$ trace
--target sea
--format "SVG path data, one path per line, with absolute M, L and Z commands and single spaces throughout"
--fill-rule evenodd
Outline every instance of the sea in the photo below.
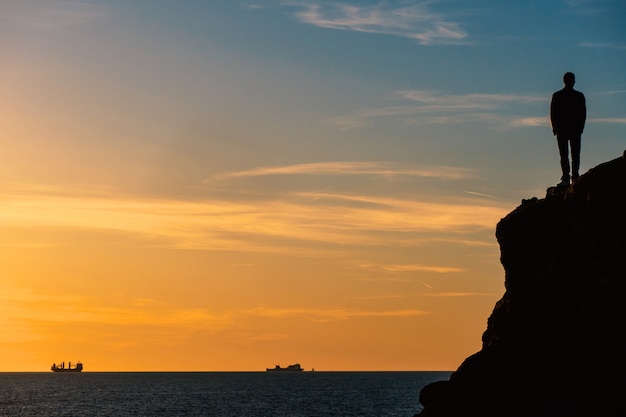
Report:
M 290 373 L 242 372 L 143 372 L 21 373 L 0 373 L 0 417 L 104 416 L 117 417 L 177 417 L 188 416 L 233 417 L 411 417 L 423 409 L 418 400 L 420 390 L 429 383 L 449 379 L 451 372 L 315 372 Z

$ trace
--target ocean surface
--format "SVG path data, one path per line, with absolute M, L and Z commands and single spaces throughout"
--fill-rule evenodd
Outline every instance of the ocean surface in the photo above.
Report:
M 104 416 L 119 417 L 131 416 L 162 417 L 195 416 L 228 417 L 350 417 L 411 417 L 422 408 L 418 400 L 420 389 L 431 382 L 449 379 L 450 372 L 313 372 L 291 373 L 239 372 L 220 372 L 108 373 L 88 372 L 68 374 L 69 373 L 0 373 L 0 417 Z

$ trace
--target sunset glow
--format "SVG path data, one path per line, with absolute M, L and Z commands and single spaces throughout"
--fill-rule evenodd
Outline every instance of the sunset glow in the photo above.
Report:
M 86 371 L 253 371 L 297 362 L 317 370 L 452 370 L 479 348 L 489 314 L 505 289 L 495 232 L 497 222 L 527 198 L 542 196 L 559 178 L 558 151 L 546 117 L 551 93 L 560 88 L 563 71 L 575 71 L 580 89 L 588 96 L 589 118 L 583 138 L 582 171 L 621 155 L 626 147 L 626 102 L 624 5 L 610 1 L 537 3 L 535 12 L 513 2 L 391 2 L 257 1 L 202 2 L 61 0 L 11 0 L 0 2 L 0 89 L 0 310 L 2 371 L 47 371 L 53 362 L 82 360 Z

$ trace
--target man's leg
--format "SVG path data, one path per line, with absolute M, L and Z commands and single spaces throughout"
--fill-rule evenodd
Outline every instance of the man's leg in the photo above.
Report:
M 566 136 L 557 134 L 557 140 L 559 151 L 560 157 L 560 161 L 562 172 L 562 181 L 569 181 L 570 177 L 570 168 L 568 150 L 568 139 Z
M 572 178 L 577 179 L 579 175 L 580 158 L 581 144 L 581 135 L 574 135 L 570 140 L 571 149 L 572 163 Z

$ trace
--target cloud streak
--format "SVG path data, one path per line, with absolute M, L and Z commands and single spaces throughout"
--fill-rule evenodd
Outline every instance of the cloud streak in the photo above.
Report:
M 611 0 L 563 0 L 564 4 L 569 7 L 572 12 L 584 16 L 588 16 L 600 14 L 620 13 L 623 10 L 613 7 L 621 2 L 614 2 Z
M 625 50 L 626 48 L 626 44 L 621 43 L 609 42 L 581 42 L 579 46 L 589 48 L 608 49 Z
M 323 246 L 325 252 L 334 253 L 338 245 L 355 248 L 377 245 L 404 245 L 423 238 L 423 234 L 436 234 L 441 237 L 460 232 L 492 229 L 509 208 L 504 202 L 495 202 L 463 197 L 445 198 L 437 202 L 422 201 L 417 197 L 409 199 L 354 194 L 309 192 L 302 192 L 257 198 L 249 201 L 233 201 L 217 198 L 194 201 L 143 199 L 111 195 L 86 198 L 82 196 L 57 196 L 52 193 L 45 193 L 4 195 L 0 205 L 0 226 L 8 228 L 26 228 L 38 230 L 61 230 L 68 229 L 94 233 L 106 231 L 119 233 L 140 239 L 144 245 L 187 249 L 295 253 L 301 252 L 312 256 Z
M 105 297 L 94 298 L 69 294 L 59 295 L 50 295 L 34 292 L 28 289 L 2 285 L 0 296 L 0 323 L 5 332 L 3 338 L 3 342 L 16 343 L 40 340 L 46 337 L 47 329 L 55 329 L 67 326 L 76 329 L 84 326 L 90 329 L 114 326 L 122 333 L 130 328 L 175 329 L 178 334 L 183 330 L 192 331 L 199 330 L 217 332 L 234 327 L 236 316 L 230 312 L 215 312 L 207 309 L 182 307 L 156 300 L 140 299 L 120 299 L 112 300 Z M 108 338 L 105 343 L 116 343 Z
M 515 127 L 540 127 L 549 126 L 549 120 L 547 115 L 543 117 L 531 117 L 519 118 L 512 121 L 511 125 Z
M 439 292 L 437 293 L 430 293 L 420 294 L 420 296 L 426 297 L 445 298 L 468 297 L 474 297 L 479 296 L 477 297 L 488 296 L 492 296 L 495 294 L 489 293 L 467 292 Z
M 0 3 L 0 22 L 10 26 L 25 27 L 32 29 L 41 29 L 46 30 L 60 28 L 71 27 L 75 25 L 88 24 L 109 16 L 109 10 L 104 6 L 89 2 L 77 0 L 73 1 L 65 0 L 50 0 L 45 2 L 9 1 Z
M 601 123 L 620 124 L 626 124 L 626 118 L 592 118 L 588 120 L 588 123 Z
M 405 167 L 389 162 L 370 162 L 340 161 L 338 162 L 327 162 L 296 164 L 270 167 L 261 167 L 240 171 L 219 174 L 206 182 L 211 182 L 216 179 L 241 178 L 283 175 L 365 175 L 390 177 L 399 176 L 409 176 L 455 180 L 472 178 L 472 170 L 457 167 L 441 166 L 422 166 L 418 167 L 412 166 Z
M 537 118 L 530 117 L 514 119 L 503 115 L 504 110 L 514 106 L 530 106 L 545 102 L 547 98 L 543 96 L 533 95 L 501 94 L 480 94 L 476 93 L 460 95 L 442 94 L 438 92 L 426 90 L 404 90 L 393 93 L 394 97 L 409 103 L 391 106 L 361 109 L 346 115 L 330 119 L 331 123 L 343 129 L 349 129 L 367 126 L 372 120 L 387 118 L 400 118 L 410 123 L 417 121 L 421 123 L 432 124 L 455 124 L 475 121 L 512 126 L 520 126 L 519 121 L 525 121 L 522 123 L 535 122 Z
M 415 264 L 383 264 L 363 263 L 358 266 L 364 269 L 381 272 L 396 273 L 425 272 L 432 272 L 440 274 L 451 273 L 459 273 L 464 272 L 464 269 L 456 267 Z
M 442 15 L 434 12 L 429 8 L 430 2 L 422 2 L 414 5 L 401 7 L 394 7 L 384 3 L 373 5 L 356 5 L 344 3 L 310 2 L 292 4 L 302 9 L 295 13 L 296 18 L 304 23 L 327 29 L 343 30 L 397 36 L 416 40 L 422 45 L 449 44 L 466 43 L 467 34 L 458 22 L 454 22 Z
M 428 105 L 437 106 L 434 108 L 485 109 L 492 109 L 497 107 L 499 103 L 508 103 L 512 102 L 519 103 L 531 103 L 545 100 L 545 97 L 533 95 L 501 94 L 492 94 L 476 93 L 461 95 L 442 95 L 432 91 L 424 90 L 403 90 L 396 93 L 398 95 L 405 98 Z
M 264 317 L 279 318 L 299 317 L 316 322 L 323 322 L 339 320 L 347 320 L 357 318 L 374 318 L 372 317 L 393 318 L 412 317 L 431 314 L 428 311 L 413 309 L 372 311 L 341 308 L 312 309 L 300 308 L 278 308 L 258 307 L 249 311 L 250 314 Z

